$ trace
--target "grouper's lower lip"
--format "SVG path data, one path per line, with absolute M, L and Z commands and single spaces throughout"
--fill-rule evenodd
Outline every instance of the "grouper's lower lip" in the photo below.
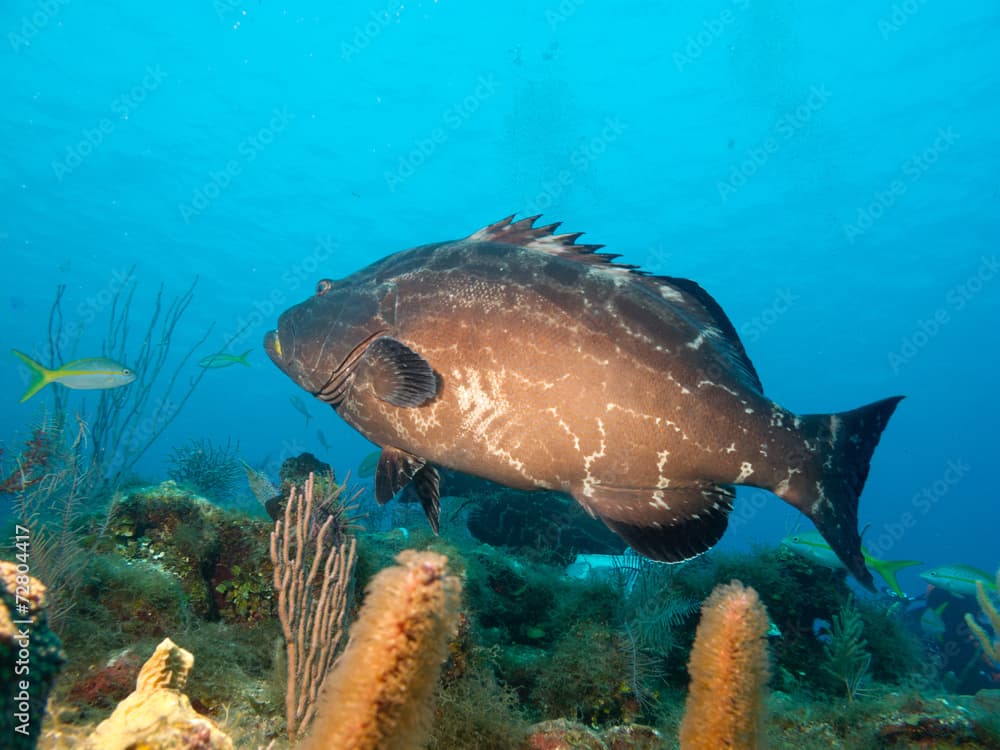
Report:
M 265 334 L 263 345 L 265 349 L 272 360 L 275 364 L 282 365 L 281 361 L 282 353 L 280 341 L 277 331 L 270 331 Z

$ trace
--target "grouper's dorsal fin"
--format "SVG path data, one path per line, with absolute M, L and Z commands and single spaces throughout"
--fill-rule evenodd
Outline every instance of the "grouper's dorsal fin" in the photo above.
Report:
M 514 245 L 567 257 L 572 257 L 585 263 L 608 264 L 626 270 L 635 267 L 610 263 L 619 255 L 595 253 L 604 245 L 594 244 L 576 244 L 576 240 L 584 233 L 555 234 L 562 222 L 536 227 L 532 226 L 541 214 L 514 221 L 514 214 L 504 218 L 475 232 L 466 239 L 470 241 L 493 242 Z
M 758 375 L 744 347 L 734 326 L 718 302 L 696 282 L 685 278 L 647 275 L 640 275 L 640 279 L 645 283 L 653 285 L 662 295 L 665 288 L 681 291 L 685 298 L 682 304 L 679 300 L 677 305 L 682 307 L 709 331 L 713 332 L 716 340 L 712 342 L 729 360 L 740 373 L 744 382 L 762 394 L 763 388 Z
M 733 325 L 719 304 L 697 283 L 687 279 L 649 274 L 635 265 L 614 262 L 619 254 L 595 252 L 604 245 L 575 244 L 582 233 L 555 234 L 560 222 L 537 227 L 533 226 L 541 215 L 530 216 L 516 221 L 511 215 L 477 231 L 468 237 L 469 241 L 494 242 L 518 246 L 564 257 L 584 264 L 601 266 L 604 271 L 625 276 L 651 290 L 683 313 L 704 331 L 709 343 L 729 361 L 747 385 L 762 394 L 763 389 L 758 376 Z

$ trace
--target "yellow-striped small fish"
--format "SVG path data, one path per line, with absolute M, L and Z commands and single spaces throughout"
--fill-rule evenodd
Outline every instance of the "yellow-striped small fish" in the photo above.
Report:
M 199 366 L 208 369 L 215 369 L 222 368 L 237 364 L 241 364 L 247 367 L 251 366 L 246 357 L 251 353 L 252 349 L 249 349 L 239 355 L 235 355 L 222 352 L 207 356 L 199 361 Z
M 971 566 L 962 564 L 940 565 L 920 574 L 921 578 L 934 586 L 945 590 L 957 596 L 976 596 L 977 588 L 976 583 L 981 581 L 987 592 L 996 593 L 998 588 L 990 574 Z
M 25 402 L 50 383 L 58 383 L 69 388 L 90 390 L 115 388 L 130 384 L 136 379 L 136 374 L 126 367 L 110 359 L 101 357 L 76 359 L 56 369 L 48 369 L 16 349 L 11 352 L 25 363 L 30 370 L 31 378 L 27 389 L 20 399 L 21 403 Z
M 782 541 L 782 545 L 819 564 L 832 569 L 845 569 L 844 564 L 818 531 L 801 531 L 785 537 Z M 882 577 L 893 593 L 902 598 L 906 598 L 896 578 L 896 573 L 905 568 L 923 564 L 919 561 L 909 560 L 894 561 L 877 559 L 862 546 L 862 553 L 866 564 Z

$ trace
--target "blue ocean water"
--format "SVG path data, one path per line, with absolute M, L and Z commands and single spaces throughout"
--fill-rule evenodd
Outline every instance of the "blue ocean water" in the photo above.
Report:
M 997 325 L 1000 300 L 1000 72 L 995 48 L 1000 12 L 995 3 L 865 2 L 797 4 L 743 0 L 673 4 L 566 1 L 549 3 L 359 2 L 347 6 L 216 0 L 170 6 L 18 0 L 7 5 L 1 43 L 0 239 L 6 271 L 0 278 L 0 304 L 6 347 L 44 354 L 55 286 L 65 283 L 66 358 L 96 355 L 106 335 L 110 299 L 134 264 L 133 322 L 148 318 L 161 283 L 169 300 L 198 278 L 194 298 L 174 332 L 169 367 L 213 327 L 197 355 L 249 349 L 251 366 L 209 371 L 184 409 L 136 468 L 151 479 L 161 479 L 168 450 L 191 438 L 236 439 L 250 462 L 303 450 L 318 452 L 344 474 L 373 449 L 323 405 L 312 401 L 310 426 L 288 401 L 297 388 L 267 360 L 259 342 L 285 308 L 311 294 L 317 278 L 343 276 L 391 252 L 422 243 L 461 237 L 505 215 L 541 213 L 651 271 L 695 279 L 720 301 L 739 330 L 770 397 L 798 413 L 841 411 L 896 393 L 907 396 L 882 439 L 860 507 L 867 541 L 881 556 L 996 568 L 1000 519 L 995 482 Z M 777 542 L 797 519 L 777 498 L 747 492 L 723 544 L 732 549 Z M 48 394 L 19 405 L 26 372 L 11 356 L 0 370 L 0 423 L 9 449 L 37 418 Z M 925 584 L 906 570 L 903 587 L 918 593 Z M 73 393 L 71 407 L 93 405 L 93 395 Z M 189 361 L 181 382 L 199 371 Z M 321 448 L 318 426 L 334 450 Z

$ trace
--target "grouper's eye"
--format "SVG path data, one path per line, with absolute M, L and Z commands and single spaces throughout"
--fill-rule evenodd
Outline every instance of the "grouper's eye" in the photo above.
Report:
M 329 279 L 322 279 L 317 283 L 316 290 L 316 296 L 322 296 L 326 294 L 333 286 L 333 282 Z

